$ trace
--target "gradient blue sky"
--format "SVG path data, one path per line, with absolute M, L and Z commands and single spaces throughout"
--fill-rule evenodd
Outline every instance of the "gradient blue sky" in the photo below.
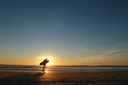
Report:
M 52 64 L 61 65 L 128 65 L 128 0 L 0 0 L 0 64 L 38 64 L 42 59 L 43 61 L 44 56 L 51 58 Z

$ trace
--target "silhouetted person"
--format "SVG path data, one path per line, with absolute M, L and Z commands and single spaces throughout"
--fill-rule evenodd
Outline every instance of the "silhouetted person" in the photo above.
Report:
M 46 64 L 50 61 L 48 60 L 47 59 L 47 58 L 42 62 L 39 64 L 44 66 L 43 67 L 42 71 L 44 72 L 46 67 L 47 67 Z

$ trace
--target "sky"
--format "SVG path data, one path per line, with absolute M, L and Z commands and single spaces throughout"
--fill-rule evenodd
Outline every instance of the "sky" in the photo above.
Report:
M 49 64 L 54 65 L 128 65 L 128 4 L 128 0 L 0 0 L 0 64 L 9 64 L 38 65 L 46 56 L 50 60 Z

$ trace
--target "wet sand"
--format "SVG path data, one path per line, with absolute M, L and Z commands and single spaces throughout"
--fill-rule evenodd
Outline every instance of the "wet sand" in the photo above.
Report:
M 0 71 L 0 85 L 128 85 L 128 71 L 119 71 L 103 72 L 45 72 L 47 73 L 39 72 L 25 72 L 21 71 L 23 72 L 13 71 Z

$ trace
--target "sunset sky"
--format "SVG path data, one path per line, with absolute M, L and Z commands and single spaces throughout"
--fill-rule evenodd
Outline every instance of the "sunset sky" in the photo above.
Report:
M 0 0 L 0 64 L 17 64 L 34 65 L 38 65 L 46 56 L 50 61 L 50 65 L 128 65 L 128 0 Z

